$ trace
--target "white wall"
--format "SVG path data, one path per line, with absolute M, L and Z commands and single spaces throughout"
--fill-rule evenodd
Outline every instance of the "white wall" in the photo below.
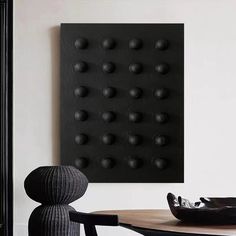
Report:
M 179 22 L 185 24 L 185 184 L 90 184 L 85 196 L 73 204 L 78 209 L 82 211 L 92 211 L 102 209 L 157 208 L 167 208 L 166 195 L 169 191 L 185 196 L 195 201 L 200 196 L 236 196 L 235 174 L 236 158 L 236 30 L 235 24 L 236 20 L 236 0 L 180 0 L 176 1 L 166 0 L 53 0 L 15 0 L 15 32 L 14 109 L 14 168 L 15 212 L 14 216 L 15 236 L 22 236 L 27 235 L 27 221 L 31 212 L 37 205 L 26 196 L 23 187 L 23 182 L 28 173 L 38 166 L 57 164 L 59 155 L 58 151 L 59 81 L 59 26 L 61 22 L 89 23 L 96 22 L 131 22 L 136 23 L 141 22 L 154 23 Z M 102 235 L 127 236 L 136 234 L 124 229 L 107 229 L 102 229 Z

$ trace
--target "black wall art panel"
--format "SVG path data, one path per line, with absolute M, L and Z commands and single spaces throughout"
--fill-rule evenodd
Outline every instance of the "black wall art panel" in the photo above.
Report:
M 87 176 L 90 182 L 183 182 L 184 176 L 184 70 L 184 24 L 61 24 L 61 164 L 76 166 Z

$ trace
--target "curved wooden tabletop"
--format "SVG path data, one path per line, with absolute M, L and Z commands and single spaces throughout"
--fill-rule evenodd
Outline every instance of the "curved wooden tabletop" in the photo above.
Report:
M 196 225 L 186 224 L 181 222 L 174 217 L 169 210 L 156 210 L 117 210 L 101 211 L 93 212 L 99 214 L 105 214 L 118 215 L 119 223 L 121 224 L 125 224 L 140 228 L 156 230 L 168 232 L 183 233 L 191 234 L 210 235 L 227 235 L 231 236 L 236 235 L 236 225 Z

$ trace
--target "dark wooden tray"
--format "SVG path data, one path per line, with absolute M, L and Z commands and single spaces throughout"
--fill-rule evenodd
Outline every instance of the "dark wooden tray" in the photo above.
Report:
M 236 224 L 236 198 L 222 198 L 200 197 L 200 201 L 192 203 L 188 200 L 181 197 L 176 197 L 173 193 L 168 193 L 167 198 L 168 203 L 171 211 L 174 216 L 178 219 L 185 222 L 195 223 L 202 224 Z

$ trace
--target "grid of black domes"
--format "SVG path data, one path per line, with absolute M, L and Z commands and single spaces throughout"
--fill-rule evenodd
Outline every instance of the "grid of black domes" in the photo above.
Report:
M 73 165 L 82 170 L 92 182 L 181 182 L 183 178 L 183 26 L 176 24 L 147 24 L 143 25 L 121 24 L 63 24 L 61 28 L 61 139 L 61 156 L 62 164 Z

